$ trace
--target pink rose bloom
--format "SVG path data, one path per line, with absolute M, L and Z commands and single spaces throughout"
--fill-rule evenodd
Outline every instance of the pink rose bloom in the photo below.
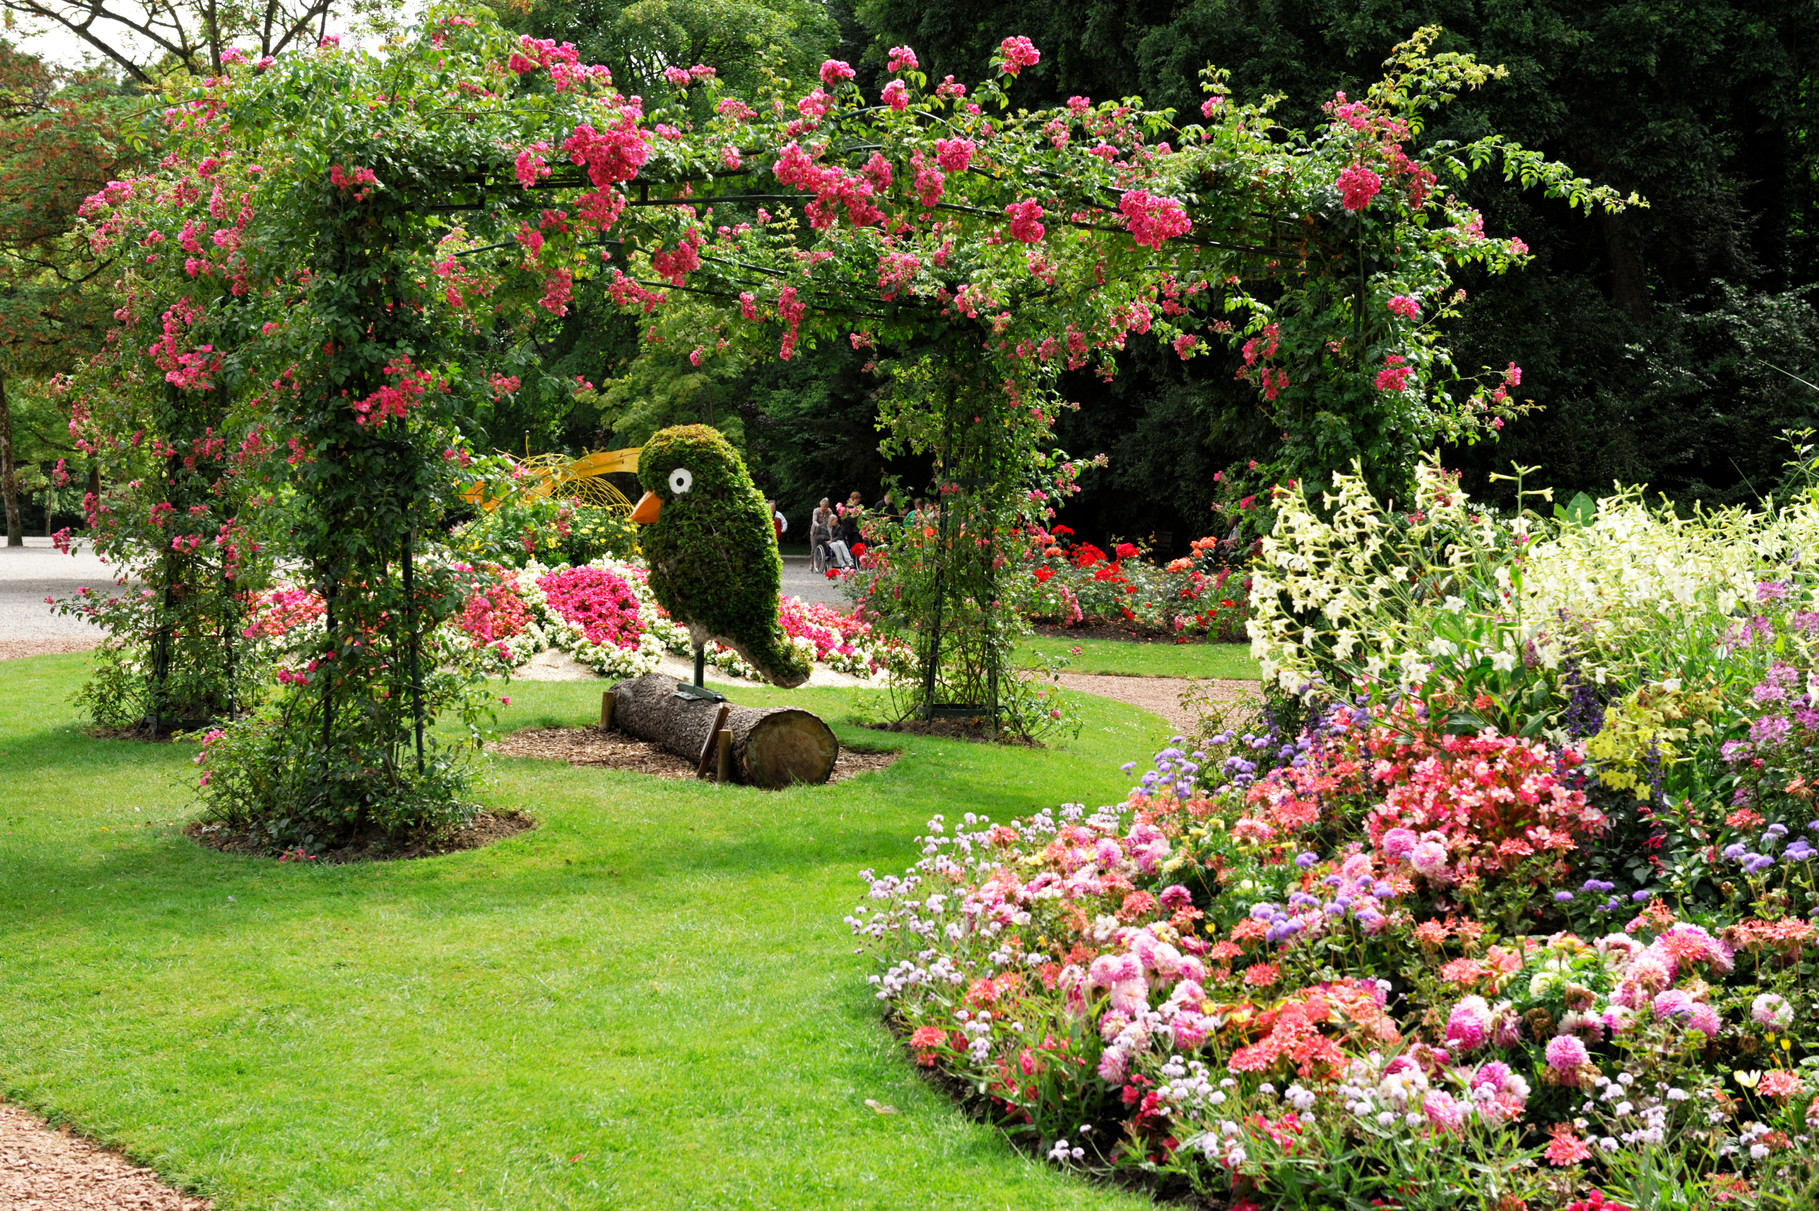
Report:
M 1381 181 L 1377 174 L 1361 165 L 1353 164 L 1341 171 L 1336 181 L 1344 208 L 1351 211 L 1362 211 L 1381 190 Z
M 909 101 L 907 87 L 904 81 L 900 79 L 894 79 L 887 84 L 882 91 L 882 101 L 895 111 L 902 111 L 908 109 Z
M 824 85 L 830 88 L 834 87 L 841 81 L 854 79 L 855 74 L 854 69 L 843 61 L 829 59 L 824 61 L 820 69 L 820 77 Z
M 1036 65 L 1040 60 L 1040 53 L 1026 36 L 1007 37 L 1001 42 L 1000 49 L 1003 60 L 1003 71 L 1015 78 L 1023 68 Z

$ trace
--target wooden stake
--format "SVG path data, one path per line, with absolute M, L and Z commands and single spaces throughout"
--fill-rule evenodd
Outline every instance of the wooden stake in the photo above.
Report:
M 721 702 L 718 707 L 714 721 L 703 742 L 697 765 L 697 776 L 704 778 L 709 775 L 711 758 L 715 755 L 717 737 L 726 724 L 731 708 L 731 703 Z
M 732 752 L 733 734 L 730 729 L 724 728 L 717 731 L 717 767 L 716 780 L 723 784 L 733 782 L 733 763 Z
M 616 702 L 616 698 L 612 688 L 603 692 L 601 707 L 600 727 L 601 731 L 611 731 L 613 727 Z

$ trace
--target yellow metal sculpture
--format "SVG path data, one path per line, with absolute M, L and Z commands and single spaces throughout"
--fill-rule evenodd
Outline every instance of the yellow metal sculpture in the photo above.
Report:
M 614 473 L 636 473 L 641 447 L 592 453 L 572 461 L 567 455 L 556 453 L 543 454 L 516 460 L 522 476 L 518 478 L 518 492 L 525 499 L 556 497 L 571 499 L 626 516 L 632 512 L 633 503 L 604 476 Z M 477 483 L 464 493 L 467 499 L 490 511 L 502 498 L 484 498 L 483 488 Z

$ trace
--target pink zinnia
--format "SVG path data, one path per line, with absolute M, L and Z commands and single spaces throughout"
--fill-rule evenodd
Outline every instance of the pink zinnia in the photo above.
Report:
M 1428 1093 L 1422 1103 L 1422 1109 L 1429 1122 L 1442 1131 L 1455 1131 L 1464 1126 L 1470 1107 L 1443 1091 L 1436 1090 Z
M 1420 873 L 1431 877 L 1444 871 L 1447 859 L 1447 851 L 1445 846 L 1438 841 L 1422 841 L 1414 847 L 1409 856 L 1410 863 Z
M 1589 1052 L 1582 1041 L 1574 1035 L 1561 1035 L 1550 1040 L 1545 1049 L 1545 1056 L 1550 1066 L 1558 1072 L 1570 1072 L 1590 1062 Z
M 1461 1002 L 1453 1011 L 1447 1023 L 1445 1034 L 1446 1041 L 1466 1051 L 1474 1051 L 1484 1044 L 1488 1030 L 1488 1009 L 1481 998 L 1473 997 Z

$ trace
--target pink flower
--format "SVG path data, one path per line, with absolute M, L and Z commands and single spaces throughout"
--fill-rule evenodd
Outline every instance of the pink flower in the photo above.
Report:
M 909 102 L 907 86 L 901 79 L 893 79 L 882 89 L 882 101 L 894 110 L 902 112 L 908 108 Z
M 1549 1041 L 1545 1049 L 1545 1054 L 1548 1064 L 1557 1072 L 1570 1072 L 1590 1062 L 1589 1052 L 1582 1041 L 1574 1035 L 1559 1035 Z
M 686 88 L 692 83 L 692 77 L 686 69 L 674 66 L 665 67 L 663 74 L 667 82 L 679 88 Z
M 1010 204 L 1005 207 L 1005 213 L 1011 217 L 1010 230 L 1012 237 L 1029 245 L 1039 242 L 1045 237 L 1045 229 L 1040 220 L 1046 212 L 1033 198 L 1022 202 Z
M 1490 1013 L 1487 1003 L 1480 997 L 1467 997 L 1454 1008 L 1446 1026 L 1445 1037 L 1448 1043 L 1466 1051 L 1474 1051 L 1484 1044 L 1490 1025 Z
M 936 163 L 945 172 L 951 174 L 966 171 L 976 147 L 972 140 L 963 138 L 955 139 L 936 139 Z
M 1192 225 L 1181 202 L 1171 198 L 1153 196 L 1142 190 L 1126 191 L 1120 200 L 1119 208 L 1126 218 L 1126 226 L 1137 245 L 1160 249 L 1166 240 L 1187 233 Z
M 1189 334 L 1180 335 L 1172 342 L 1172 346 L 1178 357 L 1182 360 L 1188 360 L 1199 343 L 1199 337 Z
M 1435 1090 L 1428 1093 L 1422 1102 L 1422 1111 L 1432 1125 L 1444 1132 L 1456 1131 L 1463 1126 L 1469 1114 L 1469 1105 L 1462 1103 L 1444 1091 Z
M 1341 194 L 1343 207 L 1351 211 L 1362 211 L 1381 190 L 1381 181 L 1376 173 L 1358 164 L 1353 164 L 1341 171 L 1336 182 Z
M 1402 356 L 1393 354 L 1386 356 L 1383 367 L 1375 377 L 1375 387 L 1381 391 L 1399 392 L 1406 389 L 1413 370 Z
M 835 87 L 839 82 L 853 79 L 855 75 L 854 69 L 847 62 L 830 59 L 826 59 L 820 67 L 820 77 L 824 85 L 829 88 Z
M 1447 864 L 1448 853 L 1445 845 L 1438 841 L 1428 840 L 1420 842 L 1414 846 L 1409 855 L 1410 864 L 1421 874 L 1431 877 L 1443 872 Z
M 906 70 L 915 70 L 920 66 L 915 52 L 907 46 L 890 47 L 887 70 L 894 73 Z
M 1413 850 L 1420 839 L 1413 831 L 1405 828 L 1393 828 L 1384 833 L 1379 847 L 1391 858 L 1406 858 Z
M 1545 1150 L 1544 1155 L 1551 1164 L 1562 1167 L 1575 1164 L 1590 1158 L 1592 1154 L 1590 1148 L 1574 1134 L 1570 1124 L 1561 1121 L 1551 1128 L 1553 1138 Z
M 1390 312 L 1409 320 L 1416 320 L 1419 316 L 1420 310 L 1419 303 L 1413 297 L 1406 295 L 1398 295 L 1391 298 L 1387 303 L 1387 307 Z
M 1026 36 L 1007 37 L 1001 42 L 1000 51 L 1003 61 L 1002 70 L 1005 75 L 1018 76 L 1023 68 L 1036 65 L 1040 60 L 1040 53 Z
M 1219 96 L 1208 97 L 1202 104 L 1201 111 L 1203 118 L 1210 120 L 1215 112 L 1222 104 L 1224 98 Z

